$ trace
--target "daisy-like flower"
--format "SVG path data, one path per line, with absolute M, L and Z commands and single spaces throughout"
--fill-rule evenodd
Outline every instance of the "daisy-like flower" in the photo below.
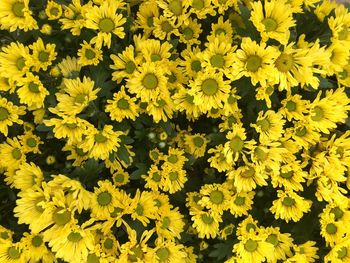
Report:
M 125 34 L 123 26 L 126 22 L 126 18 L 118 12 L 125 8 L 124 5 L 125 3 L 122 1 L 105 1 L 99 6 L 95 6 L 91 7 L 89 12 L 86 13 L 86 22 L 85 26 L 98 32 L 96 36 L 91 39 L 91 43 L 96 43 L 97 48 L 103 45 L 110 48 L 111 44 L 112 35 L 116 35 L 118 37 L 122 39 L 125 37 Z
M 25 134 L 18 137 L 23 147 L 23 151 L 26 153 L 32 152 L 35 153 L 41 153 L 39 147 L 39 146 L 44 143 L 42 142 L 40 137 L 32 133 L 32 131 L 27 131 L 29 132 L 25 132 Z
M 159 7 L 157 3 L 158 2 L 152 1 L 150 2 L 144 2 L 140 3 L 135 22 L 137 26 L 138 27 L 143 29 L 145 35 L 150 35 L 151 33 L 154 29 L 154 18 L 159 17 Z
M 84 40 L 82 44 L 81 43 L 81 47 L 78 51 L 78 63 L 82 66 L 92 65 L 97 66 L 102 59 L 102 50 L 93 45 L 89 43 Z
M 78 62 L 78 58 L 68 56 L 62 60 L 57 66 L 59 70 L 63 77 L 67 78 L 72 79 L 78 78 L 80 73 L 81 67 Z
M 186 134 L 185 136 L 184 143 L 186 147 L 186 151 L 188 152 L 197 158 L 204 156 L 205 154 L 208 141 L 205 136 L 205 134 L 201 134 L 197 133 L 192 135 Z
M 0 132 L 6 136 L 8 135 L 8 127 L 11 127 L 14 123 L 23 124 L 23 121 L 19 118 L 20 116 L 25 114 L 25 107 L 23 106 L 17 106 L 12 103 L 12 102 L 7 100 L 7 99 L 0 96 Z
M 193 0 L 191 4 L 190 2 L 189 8 L 190 7 L 189 12 L 196 15 L 198 19 L 205 19 L 208 15 L 213 16 L 217 15 L 216 14 L 216 12 L 213 5 L 212 6 L 211 0 Z
M 325 262 L 343 263 L 348 262 L 349 262 L 350 258 L 350 239 L 348 238 L 346 238 L 332 247 L 328 254 L 325 257 Z
M 171 240 L 169 240 L 162 242 L 159 238 L 159 240 L 156 245 L 152 252 L 152 262 L 162 263 L 165 262 L 185 262 L 188 254 L 183 251 L 184 246 L 182 244 L 178 244 Z
M 120 131 L 113 131 L 113 125 L 105 125 L 102 130 L 98 130 L 94 128 L 89 129 L 86 137 L 82 143 L 81 146 L 84 151 L 89 152 L 90 157 L 97 159 L 105 160 L 109 157 L 110 153 L 117 151 L 121 141 L 120 136 L 124 133 Z
M 55 108 L 59 111 L 66 114 L 73 115 L 79 114 L 82 111 L 89 105 L 89 103 L 97 98 L 97 94 L 100 90 L 100 88 L 94 88 L 95 84 L 94 81 L 89 78 L 84 76 L 83 81 L 79 79 L 63 79 L 63 88 L 61 93 L 55 93 L 58 103 Z
M 277 188 L 278 187 L 283 187 L 286 189 L 288 189 L 296 191 L 302 191 L 304 187 L 300 184 L 306 181 L 304 180 L 307 176 L 306 172 L 303 171 L 301 165 L 299 161 L 295 160 L 290 162 L 286 164 L 281 165 L 279 170 L 275 172 L 272 172 L 271 178 L 271 182 L 273 186 L 273 187 Z
M 29 47 L 33 53 L 31 56 L 30 62 L 29 62 L 31 67 L 33 67 L 33 70 L 37 72 L 41 69 L 44 71 L 48 70 L 47 69 L 52 63 L 56 58 L 57 54 L 57 52 L 55 52 L 56 45 L 54 44 L 44 44 L 43 40 L 40 37 L 38 40 L 31 45 Z
M 321 235 L 325 240 L 327 245 L 331 246 L 331 247 L 340 242 L 347 230 L 344 226 L 343 222 L 339 221 L 335 221 L 335 215 L 331 213 L 331 214 L 320 213 L 320 223 L 321 229 L 320 233 Z
M 180 235 L 184 230 L 185 223 L 183 219 L 184 216 L 178 211 L 178 207 L 174 209 L 161 209 L 159 213 L 159 219 L 157 219 L 156 224 L 156 230 L 157 234 L 159 237 L 167 239 L 180 238 Z
M 23 191 L 33 187 L 35 185 L 40 186 L 43 179 L 44 178 L 43 173 L 39 166 L 37 166 L 33 163 L 32 162 L 30 163 L 24 163 L 19 166 L 14 178 L 14 187 Z
M 186 175 L 186 171 L 176 166 L 171 165 L 167 165 L 163 167 L 162 174 L 162 179 L 161 184 L 163 191 L 170 192 L 168 193 L 172 194 L 179 191 L 184 188 L 184 185 L 188 179 Z
M 150 219 L 155 219 L 156 217 L 156 212 L 157 208 L 154 203 L 153 196 L 150 192 L 145 191 L 141 192 L 137 189 L 136 193 L 131 204 L 130 203 L 131 209 L 131 215 L 132 219 L 140 221 L 145 227 L 150 221 Z
M 278 56 L 278 52 L 271 46 L 267 46 L 267 44 L 263 42 L 259 44 L 247 37 L 242 39 L 241 47 L 242 48 L 236 51 L 237 61 L 237 73 L 235 77 L 237 80 L 243 76 L 250 77 L 253 85 L 259 83 L 263 86 L 265 86 L 269 83 L 275 83 L 277 74 L 276 75 L 276 70 L 273 65 L 274 62 Z
M 168 92 L 167 87 L 167 79 L 165 75 L 166 71 L 158 66 L 158 64 L 153 62 L 144 62 L 137 70 L 128 80 L 126 86 L 129 92 L 136 95 L 136 97 L 140 98 L 142 102 L 157 101 L 163 94 Z
M 236 234 L 238 236 L 247 236 L 252 233 L 257 234 L 255 235 L 259 234 L 260 231 L 261 233 L 261 229 L 258 224 L 258 221 L 254 219 L 251 215 L 248 215 L 245 219 L 240 222 L 237 227 Z
M 193 103 L 200 108 L 203 113 L 210 111 L 213 107 L 215 109 L 222 108 L 224 103 L 227 99 L 231 90 L 229 83 L 229 81 L 225 80 L 221 72 L 216 73 L 214 70 L 208 70 L 199 72 L 194 80 L 189 82 L 190 89 L 189 94 L 194 97 Z
M 130 96 L 126 94 L 124 85 L 123 87 L 122 85 L 121 90 L 116 93 L 114 93 L 113 98 L 113 100 L 107 100 L 108 105 L 107 103 L 105 110 L 105 111 L 110 113 L 109 114 L 112 121 L 113 120 L 120 122 L 124 119 L 128 119 L 135 120 L 135 118 L 139 115 L 137 106 L 135 102 L 136 102 L 136 98 Z
M 147 175 L 143 175 L 141 176 L 146 182 L 145 187 L 151 189 L 152 191 L 156 191 L 160 189 L 162 186 L 162 179 L 163 173 L 159 169 L 157 165 L 153 164 L 150 168 L 147 173 Z
M 189 2 L 184 0 L 157 0 L 157 3 L 160 8 L 163 9 L 163 12 L 166 19 L 171 21 L 172 22 L 177 25 L 186 24 L 191 13 L 187 11 L 187 10 L 189 6 Z
M 141 39 L 143 40 L 138 40 L 136 43 L 136 50 L 140 52 L 144 60 L 148 62 L 156 62 L 160 65 L 161 64 L 166 67 L 169 61 L 170 55 L 171 57 L 171 53 L 170 51 L 173 47 L 170 43 L 166 42 L 162 43 L 158 40 L 150 39 L 145 39 L 147 40 Z
M 21 242 L 15 243 L 8 241 L 9 242 L 5 242 L 1 243 L 0 250 L 0 262 L 9 263 L 22 263 L 26 262 L 26 258 L 27 258 L 26 254 L 23 248 L 23 244 Z
M 265 112 L 261 111 L 259 112 L 257 120 L 255 124 L 251 124 L 251 127 L 254 127 L 259 134 L 259 142 L 264 143 L 272 141 L 276 141 L 281 137 L 283 132 L 283 128 L 285 121 L 279 113 L 277 113 L 273 112 L 275 111 L 269 110 Z
M 188 23 L 189 24 L 183 24 L 179 29 L 179 34 L 180 34 L 179 38 L 179 42 L 185 43 L 187 46 L 191 46 L 195 44 L 200 44 L 199 36 L 202 32 L 201 25 L 196 19 L 189 18 Z
M 255 195 L 255 191 L 245 192 L 241 191 L 236 193 L 232 196 L 232 200 L 230 203 L 229 210 L 230 208 L 230 213 L 236 217 L 241 217 L 239 216 L 247 215 L 249 210 L 252 208 L 253 203 L 253 199 Z
M 284 118 L 285 116 L 287 120 L 290 121 L 294 119 L 295 120 L 300 120 L 305 119 L 305 114 L 307 113 L 308 105 L 308 101 L 302 99 L 301 95 L 297 94 L 293 95 L 286 96 L 288 97 L 280 102 L 284 106 L 279 109 L 279 111 Z
M 219 223 L 222 222 L 222 216 L 217 213 L 206 212 L 201 210 L 195 210 L 197 211 L 193 211 L 192 215 L 193 227 L 197 230 L 199 238 L 215 238 L 219 233 Z
M 12 139 L 8 137 L 4 143 L 0 144 L 0 153 L 2 158 L 0 160 L 0 167 L 11 168 L 16 168 L 22 163 L 26 161 L 26 156 L 22 149 L 22 147 L 20 143 L 16 137 Z
M 62 15 L 62 13 L 63 13 L 61 4 L 54 2 L 56 1 L 50 0 L 49 0 L 45 9 L 45 13 L 47 16 L 49 20 L 55 20 L 59 19 Z
M 298 245 L 294 245 L 293 248 L 296 254 L 303 255 L 307 261 L 308 262 L 316 262 L 317 259 L 319 259 L 319 257 L 317 254 L 318 249 L 316 246 L 316 242 L 314 241 L 308 241 L 306 242 Z
M 274 39 L 285 45 L 287 44 L 290 36 L 290 32 L 289 28 L 295 26 L 295 22 L 293 19 L 293 13 L 291 7 L 286 0 L 271 0 L 273 1 L 256 2 L 252 3 L 252 10 L 250 19 L 254 25 L 260 33 L 263 41 L 267 41 L 269 38 Z
M 13 42 L 8 45 L 1 48 L 0 57 L 0 75 L 7 78 L 12 81 L 16 81 L 20 80 L 29 71 L 30 65 L 29 61 L 30 59 L 29 48 L 20 43 L 16 42 Z
M 279 228 L 277 227 L 268 227 L 264 229 L 263 230 L 263 231 L 267 237 L 265 241 L 273 245 L 274 249 L 272 254 L 266 256 L 268 260 L 269 261 L 273 262 L 277 262 L 279 260 L 284 260 L 288 257 L 292 256 L 292 252 L 291 249 L 293 246 L 293 239 L 289 233 L 281 233 Z
M 29 262 L 34 261 L 38 261 L 42 260 L 42 262 L 46 262 L 50 263 L 54 262 L 55 258 L 54 254 L 49 250 L 45 244 L 45 243 L 41 234 L 28 233 L 24 233 L 22 238 L 20 242 L 24 245 L 24 250 L 27 255 L 27 260 L 29 260 Z
M 189 94 L 189 90 L 183 87 L 178 90 L 174 94 L 172 97 L 173 101 L 174 99 L 175 109 L 180 112 L 185 112 L 186 116 L 186 118 L 190 120 L 194 120 L 198 118 L 200 116 L 201 112 L 198 106 L 194 104 L 194 96 L 193 96 Z
M 201 200 L 198 201 L 198 204 L 204 207 L 213 212 L 221 214 L 226 210 L 228 209 L 230 204 L 231 194 L 229 190 L 223 185 L 217 184 L 207 184 L 203 186 L 202 186 L 200 190 L 200 193 L 202 196 Z
M 280 218 L 284 220 L 288 223 L 291 220 L 297 222 L 302 218 L 303 214 L 309 211 L 312 203 L 310 200 L 306 200 L 291 190 L 287 190 L 283 191 L 278 189 L 277 193 L 278 199 L 273 201 L 273 204 L 270 210 L 275 216 L 276 220 Z
M 26 104 L 30 109 L 36 109 L 43 108 L 44 106 L 44 101 L 46 96 L 49 95 L 49 91 L 44 87 L 38 76 L 36 76 L 31 73 L 27 73 L 25 77 L 21 80 L 19 85 L 22 87 L 18 88 L 16 92 L 22 104 Z
M 38 27 L 36 20 L 32 17 L 32 13 L 29 7 L 29 0 L 6 0 L 1 3 L 0 9 L 0 26 L 2 30 L 9 30 L 11 33 L 17 29 L 21 29 L 25 31 L 37 29 Z
M 270 243 L 265 241 L 265 235 L 261 233 L 257 235 L 254 233 L 247 234 L 249 235 L 238 236 L 239 243 L 235 244 L 233 248 L 233 252 L 234 252 L 244 261 L 242 262 L 260 263 L 265 261 L 267 257 L 273 253 L 273 245 Z

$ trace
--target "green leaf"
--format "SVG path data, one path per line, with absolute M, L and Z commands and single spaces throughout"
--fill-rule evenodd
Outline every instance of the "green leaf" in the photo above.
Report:
M 36 130 L 40 132 L 47 132 L 52 130 L 53 128 L 53 126 L 47 126 L 43 124 L 40 124 L 36 126 Z
M 227 242 L 223 243 L 218 243 L 213 245 L 214 249 L 209 253 L 209 257 L 216 258 L 218 259 L 216 260 L 221 260 L 227 257 L 231 254 L 232 246 L 232 245 Z
M 148 166 L 147 166 L 143 163 L 137 163 L 135 166 L 138 168 L 133 172 L 130 174 L 130 179 L 133 180 L 137 180 L 141 179 L 141 175 L 142 175 L 146 174 L 148 170 Z
M 117 157 L 128 165 L 130 164 L 129 155 L 130 157 L 129 153 L 126 148 L 125 145 L 121 145 L 118 149 L 117 153 Z

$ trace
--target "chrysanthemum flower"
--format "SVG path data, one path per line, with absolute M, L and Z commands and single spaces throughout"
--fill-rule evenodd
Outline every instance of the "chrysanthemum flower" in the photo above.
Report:
M 344 235 L 346 234 L 347 230 L 344 226 L 344 224 L 340 221 L 335 221 L 335 215 L 333 214 L 329 214 L 321 213 L 320 216 L 320 232 L 321 236 L 325 239 L 327 245 L 332 246 L 340 242 Z
M 27 258 L 28 262 L 35 261 L 40 261 L 49 263 L 53 263 L 55 261 L 55 257 L 51 250 L 47 248 L 43 239 L 43 236 L 40 234 L 28 233 L 24 233 L 22 238 L 20 242 L 24 245 L 24 250 L 27 255 Z
M 39 166 L 37 166 L 33 163 L 31 161 L 30 165 L 29 163 L 24 163 L 19 166 L 15 176 L 14 179 L 14 187 L 23 191 L 33 187 L 35 185 L 40 186 L 43 179 L 43 173 Z
M 0 153 L 1 157 L 0 162 L 0 166 L 10 168 L 18 168 L 18 166 L 22 163 L 26 161 L 26 156 L 22 149 L 22 147 L 19 142 L 17 138 L 7 138 L 5 143 L 0 144 Z
M 205 134 L 201 134 L 197 133 L 198 134 L 190 135 L 185 135 L 185 141 L 186 151 L 198 158 L 204 156 L 205 154 L 208 141 L 205 136 Z
M 267 235 L 266 240 L 266 241 L 274 246 L 274 250 L 272 254 L 268 255 L 267 256 L 268 261 L 275 262 L 279 260 L 285 260 L 286 258 L 291 256 L 292 254 L 291 248 L 293 247 L 293 239 L 289 233 L 281 233 L 279 227 L 268 227 L 263 230 L 263 232 Z
M 78 63 L 83 66 L 92 65 L 93 65 L 97 66 L 102 59 L 102 50 L 93 45 L 89 43 L 84 40 L 85 41 L 81 44 L 81 48 L 78 51 Z
M 170 209 L 168 210 L 162 209 L 156 222 L 156 229 L 157 235 L 161 238 L 167 239 L 180 238 L 180 235 L 184 230 L 185 223 L 183 219 L 184 216 L 178 211 L 178 207 L 174 209 Z
M 162 176 L 161 185 L 163 190 L 172 194 L 179 191 L 183 188 L 186 181 L 188 180 L 187 176 L 186 171 L 181 168 L 177 166 L 169 165 L 165 165 L 164 167 L 163 165 Z
M 239 216 L 247 215 L 249 210 L 252 208 L 253 203 L 253 199 L 255 195 L 255 191 L 245 192 L 241 191 L 236 193 L 232 196 L 232 200 L 230 203 L 229 210 L 230 208 L 230 213 L 236 217 L 241 217 Z
M 173 241 L 169 240 L 163 242 L 162 243 L 160 239 L 156 244 L 156 246 L 152 251 L 152 262 L 162 263 L 163 262 L 185 262 L 187 255 L 188 254 L 183 251 L 182 251 L 184 247 L 182 244 L 178 244 Z
M 96 43 L 97 48 L 103 45 L 110 48 L 111 44 L 112 35 L 115 35 L 122 39 L 125 37 L 124 26 L 126 19 L 121 13 L 117 13 L 124 8 L 124 1 L 105 1 L 99 6 L 95 6 L 91 7 L 89 12 L 86 13 L 86 22 L 85 27 L 98 31 L 97 35 L 91 39 L 91 43 Z
M 199 238 L 215 238 L 219 233 L 219 223 L 223 221 L 220 215 L 216 213 L 207 212 L 198 210 L 199 211 L 194 211 L 193 216 L 192 214 L 193 227 L 197 230 Z
M 345 239 L 338 243 L 333 247 L 331 249 L 327 255 L 325 257 L 325 262 L 344 263 L 349 261 L 350 259 L 350 242 L 349 238 L 345 238 Z
M 62 10 L 62 5 L 52 0 L 49 0 L 45 9 L 45 13 L 47 16 L 49 20 L 55 20 L 59 19 L 62 15 L 63 11 Z
M 132 209 L 131 215 L 132 219 L 140 221 L 145 227 L 150 221 L 150 219 L 155 219 L 156 215 L 156 211 L 157 207 L 155 205 L 153 201 L 153 197 L 151 193 L 146 191 L 141 192 L 137 190 L 135 195 L 131 204 L 131 211 Z
M 9 263 L 22 263 L 26 262 L 27 256 L 23 248 L 23 244 L 21 242 L 15 243 L 13 243 L 10 241 L 6 242 L 1 243 L 0 250 L 0 262 Z
M 68 56 L 65 58 L 57 65 L 63 77 L 71 79 L 74 79 L 79 77 L 79 74 L 81 69 L 81 65 L 79 65 L 78 60 L 76 57 L 72 57 Z
M 284 220 L 288 223 L 291 219 L 295 222 L 299 221 L 305 213 L 309 211 L 312 203 L 310 200 L 306 200 L 294 192 L 290 190 L 283 191 L 278 189 L 277 193 L 278 199 L 273 201 L 273 204 L 270 210 L 275 216 L 276 220 L 280 218 Z
M 32 52 L 31 58 L 29 62 L 30 66 L 34 68 L 32 69 L 37 72 L 41 69 L 44 71 L 48 70 L 47 69 L 52 63 L 56 58 L 57 54 L 57 52 L 55 52 L 56 45 L 54 44 L 44 44 L 43 40 L 40 38 L 35 42 L 29 46 Z
M 160 8 L 163 9 L 164 15 L 166 19 L 172 21 L 174 24 L 179 25 L 186 23 L 190 14 L 187 10 L 189 6 L 189 2 L 184 0 L 158 0 L 157 3 Z
M 305 255 L 307 262 L 315 262 L 319 257 L 317 254 L 318 249 L 316 246 L 316 242 L 314 241 L 308 241 L 306 242 L 298 245 L 294 245 L 293 248 L 296 254 Z
M 189 24 L 183 24 L 179 29 L 179 42 L 185 43 L 187 46 L 191 46 L 200 43 L 199 36 L 202 32 L 201 25 L 196 19 L 189 18 L 188 23 Z
M 293 13 L 291 7 L 286 0 L 271 0 L 273 1 L 255 2 L 252 3 L 252 10 L 250 19 L 254 25 L 260 33 L 263 41 L 267 41 L 269 38 L 274 39 L 278 41 L 283 45 L 287 44 L 290 36 L 290 32 L 289 28 L 295 26 L 295 20 L 293 20 Z
M 201 198 L 198 202 L 199 205 L 206 208 L 214 213 L 218 213 L 221 214 L 226 210 L 228 210 L 230 204 L 231 194 L 229 190 L 223 185 L 217 184 L 208 184 L 203 186 L 202 186 L 200 190 Z
M 7 100 L 7 99 L 0 96 L 0 132 L 6 136 L 8 135 L 8 127 L 10 127 L 15 123 L 21 124 L 24 122 L 18 117 L 25 114 L 25 107 L 21 106 L 17 106 L 12 103 L 12 102 Z
M 2 30 L 9 30 L 11 33 L 17 29 L 21 29 L 25 31 L 36 29 L 38 28 L 37 22 L 32 16 L 32 12 L 29 7 L 29 0 L 5 0 L 0 7 L 0 26 Z

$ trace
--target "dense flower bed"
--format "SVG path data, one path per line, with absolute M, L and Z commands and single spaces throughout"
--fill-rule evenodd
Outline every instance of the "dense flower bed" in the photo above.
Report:
M 108 262 L 165 262 L 169 263 L 214 262 L 299 262 L 350 262 L 349 210 L 350 166 L 350 14 L 348 6 L 328 0 L 267 0 L 263 1 L 241 0 L 66 0 L 0 0 L 0 263 L 35 262 L 103 263 Z

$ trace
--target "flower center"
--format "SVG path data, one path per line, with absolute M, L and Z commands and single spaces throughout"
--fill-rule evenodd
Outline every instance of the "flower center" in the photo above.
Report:
M 223 203 L 224 197 L 223 193 L 222 192 L 218 190 L 215 190 L 210 193 L 210 201 L 213 203 L 218 205 L 219 204 Z
M 295 111 L 296 109 L 296 103 L 292 101 L 288 101 L 286 104 L 286 107 L 289 112 Z
M 135 246 L 137 247 L 132 248 L 130 252 L 132 252 L 128 255 L 128 259 L 133 262 L 137 262 L 139 260 L 137 259 L 142 259 L 144 257 L 144 253 L 141 248 L 140 246 Z
M 167 159 L 169 162 L 174 164 L 178 161 L 178 157 L 175 155 L 170 155 Z
M 347 247 L 343 247 L 337 251 L 337 257 L 340 259 L 342 259 L 346 257 L 347 255 Z
M 324 112 L 322 108 L 318 106 L 314 107 L 313 111 L 314 115 L 310 118 L 314 121 L 318 121 L 322 120 L 324 116 Z
M 85 52 L 85 57 L 90 60 L 95 58 L 96 54 L 92 49 L 87 49 Z
M 194 137 L 193 140 L 194 145 L 198 148 L 200 148 L 204 143 L 204 142 L 203 138 L 202 138 L 198 136 L 196 137 Z
M 174 15 L 177 16 L 181 15 L 182 13 L 182 4 L 180 0 L 174 0 L 169 3 L 169 8 Z
M 69 123 L 65 123 L 65 127 L 66 125 L 69 129 L 73 129 L 77 127 L 77 124 L 75 123 L 71 123 L 67 122 Z
M 136 66 L 134 62 L 132 61 L 128 61 L 125 65 L 125 70 L 128 74 L 132 74 L 136 68 Z
M 194 34 L 194 31 L 189 27 L 187 27 L 183 29 L 183 34 L 185 39 L 188 40 L 192 39 Z
M 254 151 L 254 153 L 256 156 L 258 160 L 263 161 L 267 159 L 268 155 L 262 148 L 258 146 Z
M 242 139 L 238 136 L 235 136 L 230 142 L 230 147 L 234 152 L 238 152 L 242 150 L 243 148 L 244 143 Z
M 29 138 L 26 140 L 26 144 L 30 147 L 35 147 L 37 144 L 35 139 L 33 138 Z
M 32 82 L 30 84 L 29 82 L 28 89 L 33 93 L 37 93 L 41 92 L 39 90 L 39 85 Z
M 249 223 L 246 225 L 246 229 L 249 233 L 251 229 L 252 230 L 254 231 L 256 228 L 255 224 L 251 223 Z
M 49 53 L 44 51 L 40 51 L 38 56 L 39 60 L 39 61 L 44 63 L 49 61 Z
M 202 69 L 201 64 L 202 63 L 198 60 L 193 60 L 195 61 L 192 61 L 191 65 L 191 69 L 196 72 L 198 72 Z
M 162 248 L 161 248 L 157 250 L 156 254 L 159 259 L 159 261 L 167 261 L 170 255 L 170 253 L 168 249 L 169 248 L 164 248 L 166 247 Z
M 115 207 L 113 211 L 114 212 L 110 212 L 112 213 L 110 214 L 112 218 L 118 217 L 118 215 L 124 210 L 118 207 Z
M 22 70 L 25 66 L 25 58 L 21 57 L 19 58 L 18 58 L 16 62 L 16 66 L 18 70 Z
M 114 21 L 112 19 L 108 18 L 104 18 L 100 20 L 99 24 L 99 28 L 102 32 L 107 33 L 109 33 L 113 31 L 115 27 Z
M 114 178 L 115 182 L 119 183 L 123 183 L 124 181 L 124 174 L 120 173 L 119 173 L 115 175 Z
M 226 33 L 225 29 L 221 28 L 219 28 L 215 30 L 215 35 L 217 36 L 221 34 L 226 34 Z
M 203 214 L 201 217 L 201 218 L 203 222 L 204 223 L 208 225 L 212 224 L 214 220 L 212 217 L 206 214 Z
M 0 121 L 3 121 L 7 119 L 9 115 L 9 113 L 7 109 L 3 107 L 0 107 Z
M 152 180 L 156 182 L 160 182 L 161 178 L 160 174 L 158 172 L 154 172 L 152 175 Z
M 328 223 L 330 224 L 327 224 L 326 229 L 326 231 L 328 234 L 332 234 L 331 235 L 336 233 L 337 231 L 337 226 L 332 223 Z
M 255 72 L 260 68 L 262 64 L 262 60 L 259 56 L 255 55 L 250 55 L 246 61 L 246 66 L 247 70 L 251 72 Z
M 40 247 L 43 242 L 43 240 L 41 236 L 34 236 L 31 241 L 32 245 L 35 247 Z
M 79 242 L 83 237 L 82 237 L 80 233 L 76 232 L 72 232 L 68 235 L 67 239 L 72 242 L 75 243 Z
M 144 210 L 141 204 L 139 203 L 138 203 L 136 208 L 135 211 L 137 214 L 137 215 L 142 216 L 144 211 Z
M 211 96 L 217 93 L 217 92 L 219 88 L 217 81 L 215 79 L 211 79 L 211 78 L 203 81 L 202 86 L 202 90 L 207 96 Z
M 252 253 L 253 252 L 257 249 L 258 245 L 259 244 L 255 241 L 251 239 L 248 239 L 246 243 L 244 245 L 245 250 Z
M 192 3 L 192 7 L 194 7 L 194 8 L 199 10 L 203 8 L 204 6 L 204 1 L 202 0 L 193 0 Z
M 52 218 L 55 224 L 59 226 L 62 226 L 67 224 L 71 219 L 71 213 L 68 211 L 60 212 L 63 210 L 57 209 L 53 214 Z
M 38 197 L 35 201 L 34 203 L 35 209 L 37 212 L 42 213 L 44 212 L 44 208 L 40 205 L 38 204 L 41 202 L 45 200 L 45 198 L 43 197 Z
M 166 229 L 169 228 L 170 224 L 170 222 L 171 222 L 169 217 L 164 217 L 162 223 L 162 228 Z
M 245 197 L 239 196 L 237 196 L 234 201 L 234 204 L 238 205 L 236 206 L 241 206 L 245 204 Z
M 261 130 L 266 132 L 270 128 L 270 124 L 268 120 L 267 119 L 264 119 L 257 121 L 257 125 L 260 126 Z
M 293 198 L 289 197 L 285 197 L 282 202 L 283 205 L 289 207 L 293 206 L 296 202 L 295 201 Z
M 113 243 L 114 243 L 112 239 L 108 238 L 104 241 L 104 243 L 103 244 L 105 248 L 109 250 L 113 248 Z
M 125 109 L 129 109 L 129 104 L 127 100 L 123 98 L 122 98 L 120 99 L 119 99 L 117 103 L 117 107 L 120 109 L 127 110 Z
M 178 178 L 178 172 L 174 171 L 176 172 L 171 172 L 169 173 L 169 177 L 170 181 L 176 181 Z
M 151 90 L 156 88 L 158 85 L 158 80 L 155 74 L 153 73 L 147 73 L 144 77 L 142 81 L 143 86 L 147 89 Z
M 348 33 L 349 33 L 347 28 L 343 28 L 339 33 L 338 31 L 338 39 L 341 40 L 346 40 L 348 35 Z
M 112 195 L 108 192 L 103 192 L 99 194 L 98 193 L 97 200 L 98 204 L 102 206 L 106 206 L 110 204 L 112 200 Z
M 10 259 L 16 259 L 20 258 L 21 253 L 20 252 L 20 251 L 13 246 L 9 248 L 7 252 L 8 255 Z
M 153 27 L 154 25 L 154 18 L 155 17 L 151 16 L 147 18 L 147 24 L 149 27 Z
M 285 173 L 281 173 L 280 175 L 282 178 L 289 179 L 293 177 L 293 171 L 289 171 Z
M 16 17 L 24 17 L 24 13 L 23 9 L 25 8 L 25 4 L 22 2 L 15 2 L 12 6 L 12 11 Z
M 306 135 L 307 131 L 305 127 L 300 127 L 296 129 L 295 134 L 300 137 L 304 137 L 302 136 Z
M 214 55 L 210 58 L 210 62 L 212 66 L 219 68 L 222 68 L 224 66 L 225 62 L 224 56 L 220 54 L 216 54 Z
M 287 72 L 292 69 L 292 68 L 294 64 L 294 60 L 292 55 L 288 54 L 285 54 L 283 53 L 276 59 L 275 64 L 277 68 L 280 72 Z
M 22 155 L 21 150 L 18 148 L 14 148 L 16 149 L 13 149 L 11 153 L 13 158 L 17 160 L 21 159 Z
M 154 62 L 159 61 L 163 58 L 158 54 L 151 54 L 151 61 Z
M 255 172 L 254 168 L 250 167 L 248 169 L 241 173 L 241 176 L 245 178 L 248 178 L 254 176 Z
M 264 23 L 265 29 L 268 32 L 275 31 L 278 25 L 275 19 L 270 18 L 266 18 L 262 20 L 263 25 Z
M 336 220 L 338 220 L 342 218 L 344 214 L 344 213 L 339 207 L 335 207 L 331 209 L 330 212 L 334 214 Z
M 87 263 L 100 263 L 99 258 L 96 254 L 89 254 L 87 257 Z
M 0 234 L 0 238 L 5 240 L 9 238 L 9 236 L 8 232 L 1 232 Z
M 173 27 L 168 21 L 163 21 L 161 24 L 161 28 L 164 32 L 168 33 L 172 31 Z
M 75 102 L 79 104 L 83 104 L 85 102 L 87 95 L 85 94 L 78 94 L 75 98 Z
M 59 9 L 55 7 L 54 7 L 50 9 L 50 14 L 54 16 L 58 16 L 59 12 Z
M 276 247 L 279 243 L 278 239 L 276 234 L 271 234 L 267 237 L 266 241 L 270 243 Z
M 100 134 L 96 134 L 94 137 L 95 142 L 99 143 L 103 143 L 107 141 L 107 136 L 106 138 L 103 134 L 99 133 Z

